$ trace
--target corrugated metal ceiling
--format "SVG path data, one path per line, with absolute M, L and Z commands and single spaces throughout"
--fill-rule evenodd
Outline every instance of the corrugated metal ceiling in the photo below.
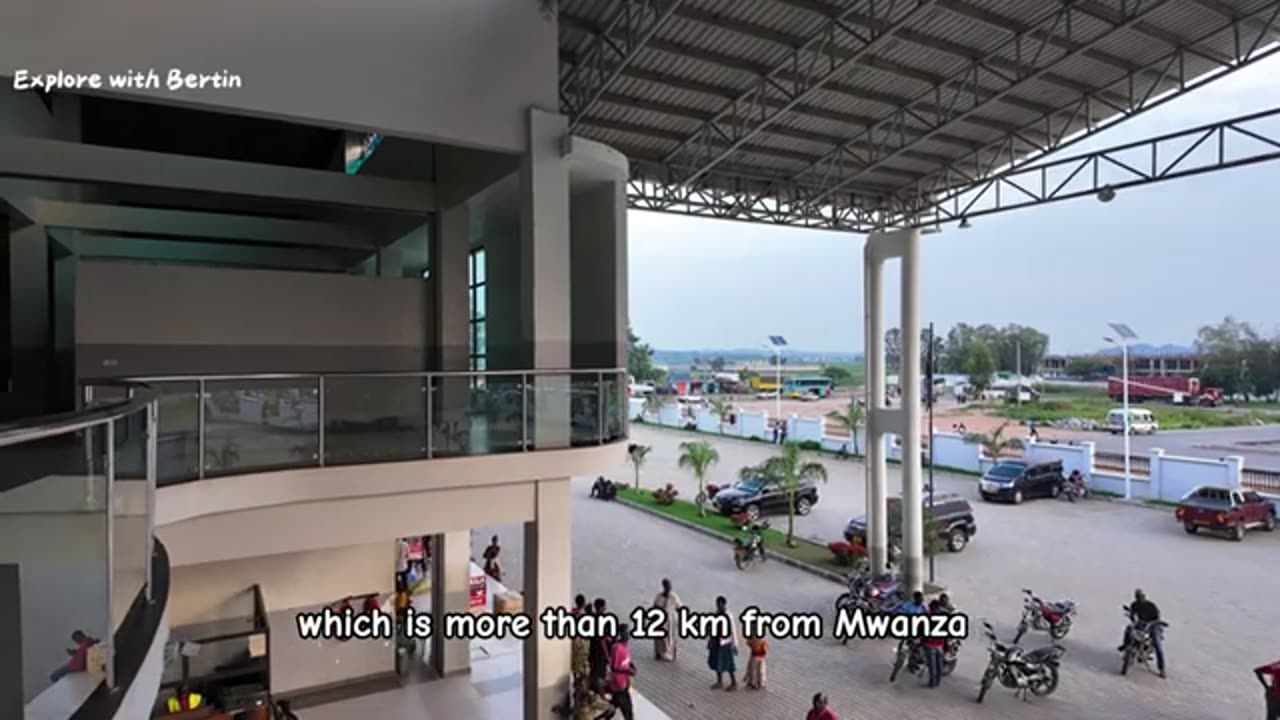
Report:
M 963 158 L 989 159 L 998 150 L 987 147 L 1023 127 L 1025 137 L 1043 136 L 1044 116 L 1056 117 L 1055 127 L 1081 128 L 1115 113 L 1107 104 L 1124 105 L 1127 75 L 1168 55 L 1176 44 L 1202 39 L 1207 31 L 1226 22 L 1222 7 L 1239 15 L 1278 5 L 1276 0 L 1145 0 L 1150 12 L 1117 28 L 1115 23 L 1137 0 L 1077 0 L 1068 27 L 1047 25 L 1061 6 L 1060 0 L 937 0 L 846 72 L 753 135 L 705 177 L 714 182 L 730 182 L 734 169 L 755 178 L 818 183 L 823 160 L 847 143 L 855 152 L 869 153 L 891 131 L 912 142 L 883 153 L 848 186 L 870 193 L 897 192 Z M 912 3 L 902 0 L 890 18 L 880 17 L 889 3 L 867 0 L 687 0 L 674 11 L 578 121 L 574 132 L 615 146 L 629 154 L 634 165 L 650 169 L 695 167 L 694 153 L 678 154 L 708 137 L 712 154 L 721 154 L 730 143 L 704 124 L 769 76 L 785 88 L 854 56 L 863 41 L 903 17 Z M 595 39 L 628 3 L 624 0 L 562 0 L 559 8 L 562 92 L 592 55 Z M 937 127 L 937 116 L 954 102 L 957 73 L 979 59 L 985 62 L 976 77 L 979 106 Z M 830 54 L 799 53 L 797 63 L 788 62 L 794 50 L 829 26 L 829 16 L 850 13 L 829 37 Z M 1156 92 L 1176 86 L 1177 76 L 1146 69 L 1133 77 L 1143 88 L 1159 81 Z M 1089 118 L 1063 110 L 1085 95 L 1109 87 Z M 1029 37 L 1015 47 L 1012 38 L 1041 24 L 1055 32 L 1047 43 Z M 1227 59 L 1237 50 L 1229 34 L 1203 46 Z M 1215 68 L 1214 59 L 1188 57 L 1185 74 L 1189 77 Z M 765 107 L 754 107 L 753 120 L 773 115 L 784 100 L 774 91 Z M 570 115 L 583 99 L 577 96 L 565 104 Z M 1037 58 L 1041 71 L 1020 71 Z

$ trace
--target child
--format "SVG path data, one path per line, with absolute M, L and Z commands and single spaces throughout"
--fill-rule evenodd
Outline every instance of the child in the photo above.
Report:
M 751 637 L 746 641 L 751 654 L 748 663 L 745 681 L 747 689 L 763 689 L 766 681 L 766 657 L 768 648 L 767 643 L 762 637 Z

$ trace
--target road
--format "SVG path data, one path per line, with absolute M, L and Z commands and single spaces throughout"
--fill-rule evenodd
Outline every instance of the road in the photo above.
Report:
M 1239 455 L 1245 458 L 1244 466 L 1250 468 L 1280 470 L 1280 425 L 1253 426 L 1188 430 L 1165 430 L 1150 436 L 1136 436 L 1131 438 L 1132 453 L 1144 454 L 1153 448 L 1162 448 L 1167 454 L 1197 457 L 1220 457 L 1228 455 Z M 1098 433 L 1088 438 L 1096 443 L 1097 451 L 1122 453 L 1124 437 Z
M 671 716 L 699 720 L 800 717 L 815 690 L 828 692 L 841 716 L 863 720 L 1004 718 L 1089 718 L 1099 720 L 1231 720 L 1259 715 L 1259 689 L 1249 669 L 1277 654 L 1271 633 L 1278 618 L 1273 600 L 1280 592 L 1280 575 L 1269 571 L 1280 545 L 1280 535 L 1253 534 L 1241 543 L 1183 534 L 1165 511 L 1101 501 L 1072 504 L 1043 500 L 1018 507 L 977 504 L 979 535 L 965 552 L 937 558 L 938 577 L 964 611 L 993 621 L 1005 637 L 1019 616 L 1021 587 L 1031 587 L 1047 598 L 1070 597 L 1080 603 L 1081 617 L 1069 637 L 1061 687 L 1050 699 L 1032 699 L 1033 710 L 1000 688 L 980 707 L 972 702 L 985 657 L 978 638 L 967 642 L 958 671 L 938 691 L 919 688 L 910 680 L 887 684 L 892 648 L 887 642 L 864 641 L 843 647 L 830 639 L 771 641 L 770 686 L 766 693 L 712 693 L 700 643 L 686 640 L 676 666 L 652 663 L 645 647 L 638 653 L 638 689 Z M 823 612 L 829 621 L 838 586 L 784 566 L 768 563 L 744 573 L 736 571 L 723 544 L 622 506 L 588 500 L 588 479 L 574 480 L 574 591 L 605 597 L 619 610 L 650 602 L 662 576 L 670 577 L 686 603 L 698 609 L 709 608 L 716 594 L 725 594 L 736 609 L 755 604 L 770 611 Z M 1140 584 L 1169 619 L 1170 680 L 1163 681 L 1141 670 L 1120 678 L 1115 648 L 1123 623 L 1119 607 Z M 831 476 L 816 512 L 799 522 L 800 533 L 821 539 L 836 535 L 848 515 L 861 511 L 863 466 L 854 462 L 827 462 Z M 634 427 L 634 440 L 655 446 L 643 476 L 644 485 L 689 482 L 675 466 L 676 446 L 689 434 Z M 722 460 L 712 479 L 727 479 L 741 466 L 766 457 L 769 446 L 719 439 Z M 518 568 L 518 532 L 503 530 L 508 569 Z M 938 475 L 939 488 L 972 493 L 972 479 Z M 628 478 L 625 467 L 613 475 Z

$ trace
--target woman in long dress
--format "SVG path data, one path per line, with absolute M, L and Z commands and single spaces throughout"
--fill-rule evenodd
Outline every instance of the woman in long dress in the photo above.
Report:
M 664 635 L 655 639 L 655 658 L 659 661 L 672 662 L 676 660 L 677 652 L 677 643 L 676 629 L 678 620 L 677 613 L 682 604 L 678 595 L 673 592 L 671 581 L 664 578 L 661 583 L 662 589 L 655 598 L 654 607 L 665 612 Z

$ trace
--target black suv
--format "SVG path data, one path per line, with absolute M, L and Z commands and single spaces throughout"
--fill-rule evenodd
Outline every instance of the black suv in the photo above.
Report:
M 984 474 L 980 482 L 980 494 L 985 501 L 1000 500 L 1008 500 L 1019 505 L 1024 499 L 1038 497 L 1057 497 L 1066 483 L 1061 460 L 1043 461 L 1034 461 L 1026 459 L 999 461 Z
M 780 483 L 761 477 L 755 477 L 740 482 L 733 486 L 718 491 L 712 499 L 713 504 L 723 515 L 731 515 L 744 512 L 754 521 L 764 514 L 787 512 L 787 493 Z M 816 485 L 809 483 L 803 483 L 796 489 L 794 510 L 797 515 L 807 515 L 819 499 Z
M 924 517 L 927 523 L 930 518 L 937 523 L 939 536 L 950 552 L 958 552 L 964 549 L 977 531 L 977 527 L 972 507 L 967 499 L 960 495 L 952 493 L 935 493 L 931 512 L 926 498 L 924 509 Z M 847 542 L 854 542 L 866 546 L 866 520 L 864 516 L 856 516 L 849 521 L 844 534 Z M 901 498 L 893 497 L 888 500 L 888 510 L 890 514 L 901 513 Z

